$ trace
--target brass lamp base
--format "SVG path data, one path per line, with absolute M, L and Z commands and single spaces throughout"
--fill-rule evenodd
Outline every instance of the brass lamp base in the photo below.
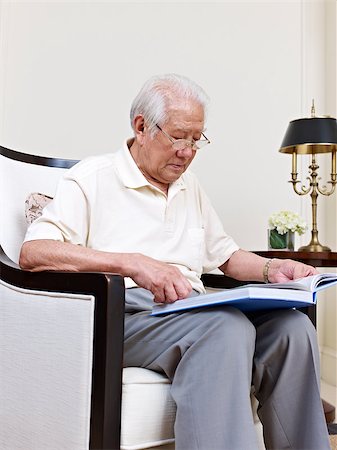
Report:
M 300 247 L 298 250 L 300 252 L 331 252 L 331 250 L 330 248 L 326 246 L 322 246 L 321 244 L 312 244 L 310 243 L 309 245 Z
M 313 227 L 311 231 L 311 240 L 309 244 L 305 246 L 300 247 L 297 251 L 308 252 L 331 252 L 331 250 L 329 247 L 321 245 L 319 241 L 318 235 L 318 231 L 316 225 L 316 218 L 314 214 L 313 215 Z M 317 209 L 313 209 L 314 212 Z

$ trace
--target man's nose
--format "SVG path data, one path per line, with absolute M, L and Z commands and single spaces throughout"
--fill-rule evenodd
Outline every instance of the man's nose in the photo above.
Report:
M 184 148 L 177 151 L 177 155 L 181 157 L 189 158 L 192 157 L 195 152 L 195 151 L 191 145 L 186 145 Z

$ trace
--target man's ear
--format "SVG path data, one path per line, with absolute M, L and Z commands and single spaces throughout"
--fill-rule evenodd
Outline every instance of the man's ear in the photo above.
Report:
M 144 134 L 145 124 L 144 117 L 141 115 L 137 115 L 134 119 L 133 121 L 135 136 L 137 140 L 137 141 L 141 143 L 144 138 Z

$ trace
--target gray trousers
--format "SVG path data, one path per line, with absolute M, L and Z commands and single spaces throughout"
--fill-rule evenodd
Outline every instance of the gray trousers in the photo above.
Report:
M 255 395 L 259 403 L 258 414 L 263 426 L 264 440 L 267 449 L 330 450 L 328 435 L 319 390 L 319 356 L 316 332 L 308 317 L 299 311 L 283 310 L 245 315 L 233 307 L 218 307 L 156 317 L 148 315 L 152 305 L 152 293 L 143 289 L 127 289 L 125 328 L 125 343 L 124 366 L 134 366 L 143 367 L 166 374 L 172 383 L 171 394 L 177 406 L 175 428 L 176 450 L 257 450 L 257 445 L 250 400 L 251 384 L 255 390 Z

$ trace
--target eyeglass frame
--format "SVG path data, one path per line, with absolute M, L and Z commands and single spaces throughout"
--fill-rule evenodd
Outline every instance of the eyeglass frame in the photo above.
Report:
M 178 143 L 183 141 L 186 145 L 185 149 L 187 146 L 192 148 L 192 149 L 196 151 L 208 144 L 210 144 L 210 140 L 207 138 L 203 132 L 201 132 L 201 134 L 204 138 L 203 140 L 199 140 L 195 141 L 195 140 L 190 141 L 185 139 L 176 139 L 171 136 L 166 132 L 157 124 L 154 125 L 169 139 L 173 146 Z M 196 145 L 198 144 L 196 143 L 202 143 L 201 147 Z

